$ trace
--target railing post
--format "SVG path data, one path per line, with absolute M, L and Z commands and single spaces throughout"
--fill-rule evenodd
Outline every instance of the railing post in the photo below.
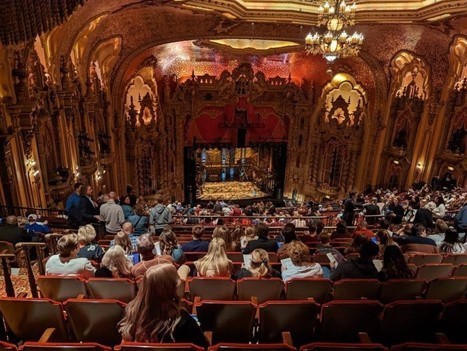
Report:
M 9 268 L 9 261 L 11 261 L 15 260 L 16 256 L 14 254 L 8 253 L 0 253 L 1 264 L 5 282 L 5 290 L 8 297 L 16 297 L 13 284 L 11 278 L 11 276 Z
M 43 249 L 46 245 L 45 243 L 29 242 L 21 242 L 16 244 L 16 247 L 24 251 L 25 253 L 27 264 L 28 281 L 30 286 L 31 294 L 35 298 L 39 297 L 35 277 L 33 272 L 31 259 L 30 254 L 30 247 L 36 247 L 36 252 Z M 41 256 L 43 256 L 39 253 L 37 259 L 39 260 L 38 265 L 40 274 L 44 274 L 45 272 Z

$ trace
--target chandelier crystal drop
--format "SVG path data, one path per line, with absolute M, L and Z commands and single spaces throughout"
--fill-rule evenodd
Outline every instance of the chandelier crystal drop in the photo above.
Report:
M 355 19 L 356 7 L 355 2 L 351 5 L 346 4 L 345 0 L 335 0 L 330 4 L 328 0 L 318 8 L 318 20 L 317 27 L 326 26 L 327 30 L 326 34 L 308 34 L 305 40 L 305 49 L 307 53 L 316 55 L 321 54 L 330 64 L 340 57 L 357 56 L 360 50 L 364 38 L 362 34 L 356 32 L 350 35 L 344 29 L 355 24 Z

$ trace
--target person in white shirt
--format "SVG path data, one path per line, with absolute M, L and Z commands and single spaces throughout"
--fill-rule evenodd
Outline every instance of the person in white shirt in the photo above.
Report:
M 282 265 L 282 278 L 284 282 L 288 281 L 295 278 L 323 278 L 323 270 L 320 264 L 312 262 L 312 258 L 310 254 L 309 249 L 305 244 L 299 241 L 293 241 L 288 244 L 287 248 L 284 253 L 292 261 L 288 265 L 286 260 L 280 260 L 287 263 Z
M 444 200 L 442 196 L 438 196 L 435 198 L 435 202 L 436 206 L 433 210 L 432 213 L 433 218 L 436 219 L 443 219 L 445 216 L 446 212 L 446 208 L 444 202 Z
M 84 258 L 78 258 L 77 255 L 79 251 L 78 238 L 77 234 L 67 234 L 60 238 L 57 244 L 57 247 L 59 254 L 51 256 L 46 264 L 46 275 L 63 275 L 61 276 L 78 275 L 87 278 L 94 275 L 95 270 L 88 259 Z
M 108 198 L 107 202 L 103 204 L 100 208 L 100 215 L 105 222 L 105 226 L 107 233 L 112 234 L 116 234 L 121 230 L 121 226 L 125 220 L 125 219 L 122 207 L 120 205 L 116 204 L 115 200 L 117 197 L 116 193 L 112 191 L 108 194 Z

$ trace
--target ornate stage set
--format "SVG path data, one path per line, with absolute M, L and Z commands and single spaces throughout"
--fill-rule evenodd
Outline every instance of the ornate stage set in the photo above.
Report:
M 164 198 L 191 201 L 226 200 L 288 197 L 300 200 L 343 197 L 350 190 L 363 190 L 369 186 L 386 186 L 404 189 L 417 180 L 428 182 L 435 176 L 451 173 L 459 185 L 466 186 L 467 74 L 467 38 L 463 32 L 467 24 L 467 16 L 452 17 L 449 21 L 380 25 L 370 12 L 358 28 L 366 37 L 347 37 L 339 44 L 340 56 L 334 58 L 331 46 L 324 53 L 319 34 L 306 37 L 300 24 L 306 14 L 316 16 L 317 6 L 308 2 L 301 5 L 305 11 L 290 12 L 282 27 L 277 25 L 275 15 L 283 15 L 272 0 L 270 11 L 254 10 L 264 21 L 252 25 L 250 21 L 227 21 L 222 3 L 210 11 L 191 11 L 185 2 L 145 2 L 133 8 L 124 1 L 84 2 L 62 25 L 37 38 L 29 32 L 27 42 L 18 38 L 5 42 L 0 52 L 0 204 L 60 208 L 76 181 L 86 181 L 94 187 L 94 194 L 115 190 L 122 194 L 130 183 L 137 193 L 149 197 L 159 192 Z M 435 3 L 425 11 L 442 11 L 441 4 Z M 344 27 L 330 30 L 333 37 L 341 34 Z M 383 17 L 393 15 L 380 10 Z

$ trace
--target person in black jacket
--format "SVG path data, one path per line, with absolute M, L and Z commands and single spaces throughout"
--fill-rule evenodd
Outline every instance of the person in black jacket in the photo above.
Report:
M 89 185 L 85 187 L 83 185 L 84 192 L 82 191 L 80 195 L 79 203 L 76 214 L 70 212 L 70 216 L 72 215 L 76 216 L 76 222 L 81 226 L 92 223 L 96 223 L 102 218 L 99 214 L 99 210 L 98 205 L 92 198 L 93 191 L 92 187 Z
M 336 268 L 331 267 L 331 280 L 336 281 L 342 279 L 347 279 L 351 278 L 358 279 L 376 279 L 378 274 L 378 273 L 373 263 L 373 259 L 379 254 L 379 246 L 372 241 L 368 241 L 360 248 L 360 257 L 354 260 L 350 261 L 343 260 Z
M 268 239 L 269 228 L 265 223 L 260 223 L 255 226 L 256 235 L 258 236 L 258 239 L 249 241 L 246 247 L 244 248 L 243 253 L 246 254 L 252 253 L 251 252 L 256 249 L 261 248 L 269 252 L 277 252 L 278 248 L 278 244 L 276 240 Z
M 434 228 L 434 224 L 433 220 L 432 211 L 434 203 L 429 203 L 423 208 L 418 209 L 415 215 L 413 222 L 413 224 L 420 224 L 424 226 L 426 228 L 432 229 Z
M 20 242 L 28 242 L 32 241 L 32 237 L 24 228 L 20 228 L 18 225 L 16 216 L 8 216 L 6 219 L 6 224 L 0 227 L 0 241 L 5 241 L 15 245 Z
M 181 300 L 177 293 L 178 287 L 181 282 L 174 265 L 162 263 L 149 268 L 145 274 L 141 286 L 135 299 L 129 302 L 125 310 L 125 316 L 119 324 L 119 330 L 124 341 L 138 342 L 167 343 L 175 342 L 180 343 L 192 343 L 202 347 L 210 346 L 208 342 L 196 321 L 181 305 Z
M 352 192 L 350 194 L 349 192 L 349 197 L 345 200 L 343 205 L 344 209 L 343 213 L 342 220 L 346 222 L 347 226 L 352 226 L 355 216 L 355 212 L 356 206 L 355 202 L 356 198 L 356 194 Z

